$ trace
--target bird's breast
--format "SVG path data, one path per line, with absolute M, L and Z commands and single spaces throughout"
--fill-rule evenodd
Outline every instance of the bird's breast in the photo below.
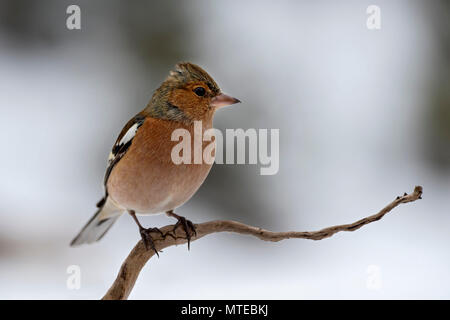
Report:
M 194 163 L 194 145 L 195 141 L 194 128 L 190 126 L 180 126 L 180 124 L 158 119 L 148 118 L 136 134 L 127 152 L 112 170 L 106 185 L 109 196 L 119 205 L 124 208 L 142 213 L 158 213 L 173 209 L 181 205 L 192 197 L 204 181 L 213 165 L 209 162 Z M 177 141 L 172 141 L 172 132 L 177 129 L 183 129 L 190 133 L 190 137 L 184 137 L 186 147 L 188 141 L 191 147 L 191 162 L 176 164 L 173 158 L 172 151 L 176 145 L 180 148 L 181 139 Z M 212 122 L 203 124 L 202 132 L 212 126 Z M 209 145 L 210 141 L 201 141 L 202 149 Z

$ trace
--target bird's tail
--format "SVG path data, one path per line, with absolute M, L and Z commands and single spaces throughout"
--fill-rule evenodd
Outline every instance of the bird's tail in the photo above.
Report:
M 87 223 L 79 233 L 72 241 L 70 245 L 73 246 L 77 246 L 85 243 L 89 244 L 101 239 L 111 227 L 114 223 L 121 215 L 123 211 L 112 204 L 110 200 L 109 201 L 106 195 L 97 205 L 99 208 L 97 212 L 94 215 Z

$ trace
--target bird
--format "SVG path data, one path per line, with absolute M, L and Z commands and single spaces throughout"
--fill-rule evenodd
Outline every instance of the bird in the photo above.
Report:
M 147 250 L 152 249 L 159 256 L 153 240 L 152 233 L 157 233 L 165 237 L 159 228 L 144 228 L 136 215 L 144 215 L 164 213 L 177 220 L 173 230 L 181 226 L 185 232 L 189 250 L 192 235 L 196 234 L 195 225 L 184 217 L 173 212 L 185 203 L 195 194 L 206 178 L 212 166 L 212 162 L 192 163 L 174 163 L 171 155 L 173 147 L 179 142 L 171 139 L 174 130 L 183 129 L 190 133 L 193 140 L 194 134 L 195 122 L 201 121 L 202 132 L 212 128 L 214 114 L 219 108 L 241 102 L 239 100 L 223 93 L 212 77 L 198 65 L 188 62 L 179 62 L 155 91 L 146 107 L 127 122 L 116 140 L 108 157 L 106 172 L 103 182 L 105 194 L 97 204 L 97 211 L 72 241 L 71 246 L 94 243 L 102 238 L 122 214 L 127 212 L 138 226 L 140 235 Z

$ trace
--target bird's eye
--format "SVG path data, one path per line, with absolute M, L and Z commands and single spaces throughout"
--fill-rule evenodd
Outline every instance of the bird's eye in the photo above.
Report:
M 194 89 L 195 94 L 198 96 L 204 96 L 206 92 L 204 88 L 202 87 L 198 87 Z

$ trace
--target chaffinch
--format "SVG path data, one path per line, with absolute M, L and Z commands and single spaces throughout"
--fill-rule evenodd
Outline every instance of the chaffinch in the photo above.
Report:
M 151 235 L 152 231 L 162 233 L 158 228 L 144 228 L 137 219 L 136 214 L 154 214 L 163 212 L 178 220 L 174 229 L 180 226 L 185 230 L 188 243 L 195 230 L 194 223 L 172 212 L 191 198 L 199 188 L 211 169 L 212 163 L 190 164 L 185 163 L 175 164 L 171 156 L 172 149 L 177 142 L 171 139 L 173 131 L 180 128 L 186 129 L 194 138 L 194 121 L 201 121 L 203 132 L 212 127 L 214 113 L 220 107 L 240 102 L 238 99 L 222 94 L 217 84 L 208 73 L 194 63 L 179 63 L 153 95 L 147 106 L 127 123 L 120 133 L 111 151 L 104 180 L 105 195 L 97 204 L 98 210 L 71 243 L 71 247 L 100 240 L 122 214 L 127 211 L 138 225 L 141 236 L 146 247 L 156 251 Z

